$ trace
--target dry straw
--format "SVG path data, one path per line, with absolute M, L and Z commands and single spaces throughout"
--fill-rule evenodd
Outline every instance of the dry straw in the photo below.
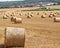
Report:
M 18 28 L 12 27 L 8 27 L 6 28 L 5 37 L 5 46 L 13 46 L 11 47 L 15 46 L 13 47 L 17 46 L 24 47 L 25 37 L 25 29 L 23 28 Z

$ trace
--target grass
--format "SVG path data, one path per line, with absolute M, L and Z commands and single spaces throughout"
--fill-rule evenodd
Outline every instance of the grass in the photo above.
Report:
M 37 9 L 27 10 L 21 10 L 24 11 L 51 11 L 56 10 L 60 10 L 60 5 L 56 5 L 52 6 L 43 6 Z M 47 10 L 47 8 L 48 8 L 48 9 Z
M 46 6 L 47 8 L 54 9 L 60 9 L 60 5 L 56 5 L 52 6 Z
M 28 10 L 21 10 L 24 11 L 47 11 L 47 9 L 42 8 L 44 9 L 38 8 L 40 9 L 36 9 Z

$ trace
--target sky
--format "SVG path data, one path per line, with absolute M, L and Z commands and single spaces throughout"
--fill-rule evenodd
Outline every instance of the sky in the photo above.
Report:
M 0 0 L 1 1 L 25 1 L 23 0 Z

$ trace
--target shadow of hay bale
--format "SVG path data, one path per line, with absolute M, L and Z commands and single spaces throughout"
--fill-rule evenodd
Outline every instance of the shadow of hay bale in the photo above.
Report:
M 4 48 L 4 45 L 0 45 L 0 48 Z
M 23 47 L 5 47 L 8 48 L 25 48 Z

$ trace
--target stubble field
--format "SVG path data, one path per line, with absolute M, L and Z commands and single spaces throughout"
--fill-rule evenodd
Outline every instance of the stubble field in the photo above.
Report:
M 60 22 L 54 22 L 54 17 L 50 18 L 49 15 L 51 12 L 55 13 L 53 12 L 59 12 L 60 14 L 60 11 L 21 11 L 20 12 L 20 8 L 16 9 L 12 9 L 14 8 L 10 9 L 0 9 L 0 44 L 4 44 L 4 42 L 5 30 L 3 30 L 7 27 L 14 27 L 25 28 L 26 32 L 25 30 L 25 44 L 24 48 L 60 48 Z M 14 17 L 15 16 L 19 18 L 22 18 L 22 20 L 23 18 L 22 23 L 18 23 L 16 24 L 13 22 L 11 22 L 11 16 L 12 18 L 11 14 L 14 13 Z M 33 12 L 33 17 L 29 18 L 27 18 L 28 14 L 32 14 Z M 45 18 L 41 18 L 41 14 L 42 16 L 45 12 L 46 13 L 46 17 Z M 3 19 L 3 15 L 4 17 L 7 13 L 8 17 L 9 15 L 8 19 Z M 60 17 L 60 15 L 56 14 L 58 15 L 55 17 Z M 23 10 L 22 8 L 21 10 Z M 39 12 L 39 16 L 38 14 Z M 22 15 L 19 15 L 20 14 Z

